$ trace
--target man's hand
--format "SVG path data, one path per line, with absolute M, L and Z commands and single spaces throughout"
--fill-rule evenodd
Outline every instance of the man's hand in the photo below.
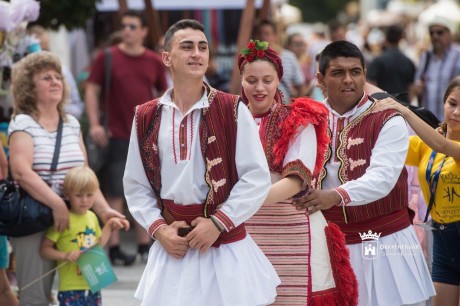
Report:
M 180 259 L 184 257 L 189 247 L 189 244 L 186 238 L 178 236 L 178 228 L 190 227 L 185 221 L 176 221 L 167 226 L 162 226 L 157 229 L 154 235 L 156 239 L 160 242 L 167 252 L 170 255 L 177 259 Z
M 189 233 L 186 237 L 190 247 L 200 250 L 200 252 L 206 252 L 218 238 L 220 234 L 220 232 L 214 224 L 211 219 L 202 217 L 198 217 L 192 221 L 191 225 L 197 227 Z
M 108 145 L 108 138 L 109 138 L 103 126 L 99 125 L 95 125 L 97 126 L 91 126 L 89 133 L 91 138 L 94 143 L 100 147 L 104 147 Z
M 336 191 L 332 190 L 317 190 L 311 189 L 307 196 L 306 196 L 301 199 L 294 201 L 293 204 L 296 205 L 297 209 L 301 210 L 306 208 L 308 213 L 312 214 L 317 211 L 322 210 L 326 210 L 332 207 L 332 206 L 340 204 L 341 200 L 340 195 Z

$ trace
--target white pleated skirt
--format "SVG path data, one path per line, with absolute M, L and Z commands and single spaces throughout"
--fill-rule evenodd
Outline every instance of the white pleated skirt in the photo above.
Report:
M 435 295 L 435 291 L 427 265 L 413 226 L 409 227 L 390 235 L 378 239 L 379 245 L 377 257 L 373 259 L 365 259 L 363 255 L 362 243 L 348 245 L 350 252 L 350 259 L 359 283 L 359 306 L 396 306 L 408 304 L 413 304 L 424 301 Z
M 274 302 L 276 295 L 276 287 L 281 283 L 272 265 L 248 234 L 245 239 L 233 243 L 223 244 L 218 248 L 211 247 L 205 254 L 193 249 L 189 249 L 185 257 L 181 259 L 176 259 L 168 255 L 162 245 L 157 240 L 151 247 L 147 264 L 134 297 L 142 300 L 142 306 L 181 306 L 185 305 L 194 306 L 220 305 L 236 306 L 245 306 L 268 305 Z

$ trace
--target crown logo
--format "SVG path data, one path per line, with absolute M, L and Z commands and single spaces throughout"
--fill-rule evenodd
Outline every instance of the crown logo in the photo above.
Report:
M 361 238 L 361 240 L 378 240 L 381 234 L 376 232 L 374 234 L 370 229 L 368 232 L 360 233 L 359 234 Z

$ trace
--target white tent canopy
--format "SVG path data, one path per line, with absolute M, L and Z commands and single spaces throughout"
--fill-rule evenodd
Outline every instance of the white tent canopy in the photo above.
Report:
M 195 10 L 204 9 L 243 9 L 246 5 L 246 0 L 201 0 L 197 1 L 185 0 L 152 0 L 153 7 L 157 10 L 188 10 L 197 9 Z M 97 11 L 117 11 L 119 7 L 119 3 L 118 0 L 103 0 L 97 3 Z M 128 0 L 127 3 L 129 9 L 140 10 L 144 9 L 144 0 Z M 255 0 L 255 7 L 259 8 L 262 6 L 263 0 Z

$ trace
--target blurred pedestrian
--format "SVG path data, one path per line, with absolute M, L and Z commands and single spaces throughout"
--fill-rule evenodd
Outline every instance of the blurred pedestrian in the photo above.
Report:
M 164 66 L 156 53 L 146 48 L 143 44 L 148 32 L 148 26 L 143 13 L 129 10 L 122 14 L 121 22 L 123 41 L 119 44 L 110 48 L 108 55 L 102 50 L 96 57 L 91 68 L 91 72 L 86 84 L 85 92 L 86 110 L 89 122 L 89 130 L 90 136 L 95 144 L 101 147 L 109 146 L 108 155 L 98 173 L 101 184 L 101 188 L 111 207 L 120 212 L 124 212 L 125 204 L 122 180 L 126 162 L 129 142 L 129 138 L 135 106 L 150 100 L 162 93 L 167 89 Z M 120 236 L 118 232 L 114 232 L 109 243 L 109 256 L 114 265 L 131 265 L 135 260 L 135 255 L 127 254 L 120 247 Z M 137 252 L 144 263 L 147 259 L 148 251 L 152 242 L 151 238 L 139 225 L 135 223 L 136 238 L 138 246 Z M 104 88 L 105 77 L 105 57 L 110 55 L 110 88 Z M 103 120 L 108 120 L 108 131 L 104 127 Z
M 400 100 L 407 103 L 411 103 L 411 97 L 409 93 L 415 76 L 415 65 L 399 48 L 399 43 L 403 36 L 403 29 L 397 25 L 391 25 L 385 31 L 385 43 L 383 52 L 374 59 L 369 65 L 367 72 L 367 80 L 371 83 L 394 96 Z
M 449 83 L 452 79 L 460 74 L 460 49 L 454 45 L 453 38 L 457 31 L 457 24 L 443 16 L 435 15 L 429 22 L 428 27 L 432 49 L 422 54 L 416 73 L 414 81 L 414 93 L 418 98 L 419 105 L 424 107 L 433 112 L 439 118 L 443 118 L 443 94 Z
M 289 104 L 290 97 L 298 97 L 302 95 L 306 92 L 305 77 L 295 56 L 292 52 L 282 47 L 280 41 L 277 31 L 277 26 L 273 21 L 265 19 L 261 21 L 257 26 L 256 31 L 259 40 L 266 41 L 279 53 L 283 63 L 284 74 L 280 81 L 280 89 L 284 97 L 283 102 L 285 104 Z
M 62 231 L 68 227 L 69 221 L 68 210 L 62 196 L 62 184 L 67 171 L 73 167 L 84 165 L 86 161 L 86 153 L 78 121 L 74 116 L 65 113 L 64 109 L 68 96 L 68 89 L 64 82 L 60 61 L 56 56 L 45 50 L 28 55 L 15 64 L 12 75 L 12 88 L 14 113 L 9 125 L 9 146 L 10 166 L 13 178 L 20 187 L 31 196 L 51 209 L 54 222 L 53 227 L 58 231 Z M 16 260 L 16 276 L 19 289 L 34 281 L 54 268 L 55 262 L 43 259 L 39 255 L 39 249 L 41 240 L 44 235 L 44 231 L 26 236 L 10 238 Z M 20 290 L 20 305 L 49 306 L 54 275 L 52 272 L 25 290 Z M 94 211 L 104 222 L 113 216 L 123 217 L 119 213 L 111 209 L 100 191 L 96 191 Z M 57 131 L 62 122 L 62 137 L 59 149 L 59 158 L 56 165 L 56 171 L 50 171 L 57 138 Z

